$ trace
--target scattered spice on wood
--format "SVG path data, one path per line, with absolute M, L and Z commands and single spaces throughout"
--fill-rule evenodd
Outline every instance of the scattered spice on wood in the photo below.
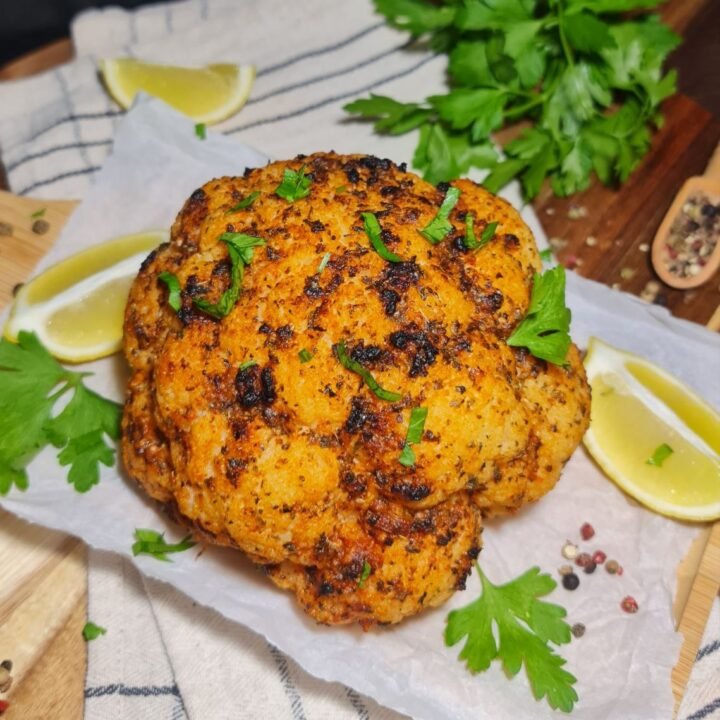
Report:
M 0 236 L 12 236 L 13 232 L 13 226 L 9 223 L 0 220 Z
M 33 222 L 31 229 L 33 233 L 40 235 L 46 234 L 50 228 L 50 224 L 46 220 L 42 219 L 38 219 Z
M 681 278 L 693 277 L 702 271 L 720 238 L 720 202 L 714 203 L 705 193 L 696 193 L 688 197 L 679 214 L 672 223 L 665 244 L 665 265 L 671 273 Z
M 570 206 L 567 213 L 567 217 L 572 220 L 581 219 L 588 217 L 588 211 L 586 206 L 578 205 L 573 203 Z

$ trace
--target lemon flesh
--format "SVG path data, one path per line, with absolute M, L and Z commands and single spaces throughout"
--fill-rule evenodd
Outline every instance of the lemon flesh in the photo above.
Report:
M 148 252 L 169 238 L 167 231 L 153 231 L 118 238 L 96 246 L 70 257 L 51 267 L 23 286 L 16 295 L 3 335 L 14 342 L 22 330 L 35 332 L 51 354 L 66 362 L 84 362 L 109 355 L 119 350 L 121 345 L 124 310 L 131 284 Z
M 640 357 L 616 349 L 592 337 L 585 363 L 592 390 L 591 424 L 584 438 L 585 446 L 609 477 L 631 496 L 657 512 L 685 520 L 710 520 L 720 517 L 720 415 L 686 386 L 667 372 Z M 647 462 L 662 444 L 668 444 L 674 452 L 658 467 Z
M 255 67 L 250 65 L 216 64 L 200 68 L 189 68 L 147 63 L 130 58 L 100 60 L 100 70 L 110 94 L 124 110 L 131 106 L 137 92 L 143 91 L 166 102 L 198 123 L 217 123 L 238 112 L 247 101 L 255 79 Z

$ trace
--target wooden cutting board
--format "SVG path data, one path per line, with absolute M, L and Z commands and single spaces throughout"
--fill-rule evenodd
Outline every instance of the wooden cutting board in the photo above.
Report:
M 11 704 L 2 720 L 45 720 L 52 717 L 73 720 L 82 718 L 86 647 L 81 635 L 86 618 L 87 585 L 85 549 L 81 542 L 56 532 L 27 524 L 0 509 L 0 634 L 0 660 L 12 658 L 14 683 L 7 697 Z M 0 308 L 10 300 L 15 283 L 30 275 L 35 264 L 54 241 L 76 204 L 71 201 L 47 201 L 18 197 L 0 190 L 0 222 L 11 223 L 13 236 L 0 236 Z M 720 585 L 720 526 L 719 522 L 712 529 L 708 528 L 694 544 L 679 570 L 675 614 L 685 641 L 672 678 L 676 701 L 682 696 L 713 600 Z M 50 229 L 40 236 L 32 231 L 33 213 L 42 209 Z

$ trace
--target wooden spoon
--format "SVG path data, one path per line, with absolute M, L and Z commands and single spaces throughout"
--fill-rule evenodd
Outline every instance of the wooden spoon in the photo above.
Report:
M 672 223 L 680 214 L 684 204 L 692 196 L 696 194 L 704 194 L 716 205 L 720 203 L 720 142 L 715 150 L 703 175 L 689 178 L 682 186 L 665 216 L 653 240 L 651 257 L 655 271 L 662 281 L 673 287 L 681 289 L 687 289 L 699 286 L 711 278 L 720 265 L 720 237 L 712 254 L 706 258 L 706 264 L 697 275 L 682 277 L 669 271 L 665 261 L 667 256 L 666 242 Z

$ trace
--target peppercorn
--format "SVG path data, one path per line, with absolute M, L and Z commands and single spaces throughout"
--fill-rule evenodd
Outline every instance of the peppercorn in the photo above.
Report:
M 627 596 L 621 601 L 620 606 L 624 612 L 632 614 L 638 612 L 639 607 L 637 601 L 631 596 Z
M 13 226 L 6 222 L 0 222 L 0 236 L 11 236 L 13 233 Z
M 562 581 L 563 587 L 568 590 L 574 590 L 578 587 L 580 583 L 579 578 L 574 572 L 572 572 L 563 576 Z
M 561 551 L 563 556 L 567 559 L 571 560 L 576 558 L 578 554 L 578 547 L 569 541 L 566 542 Z
M 592 558 L 593 562 L 597 564 L 603 564 L 605 561 L 607 556 L 602 550 L 598 550 L 593 553 Z
M 617 575 L 622 576 L 624 572 L 623 567 L 620 565 L 619 565 L 616 572 Z
M 579 554 L 575 559 L 576 565 L 583 568 L 587 566 L 592 562 L 592 558 L 590 554 L 584 552 Z
M 571 631 L 574 637 L 578 638 L 582 637 L 585 633 L 586 629 L 585 625 L 581 623 L 576 623 L 571 627 Z
M 592 559 L 590 562 L 583 567 L 583 571 L 587 574 L 591 574 L 595 571 L 597 566 L 595 562 Z
M 33 222 L 31 229 L 33 233 L 40 235 L 47 233 L 50 228 L 50 224 L 46 220 L 42 219 L 38 219 Z
M 4 700 L 0 700 L 0 715 L 1 715 L 8 709 L 10 705 L 9 702 L 8 702 Z
M 567 575 L 573 572 L 573 570 L 572 566 L 565 564 L 567 565 L 563 565 L 558 569 L 559 575 L 563 576 Z
M 605 565 L 606 571 L 610 574 L 617 574 L 619 567 L 619 563 L 615 560 L 609 560 Z
M 595 531 L 592 525 L 586 522 L 580 527 L 580 532 L 582 539 L 586 541 L 591 539 L 595 535 Z

